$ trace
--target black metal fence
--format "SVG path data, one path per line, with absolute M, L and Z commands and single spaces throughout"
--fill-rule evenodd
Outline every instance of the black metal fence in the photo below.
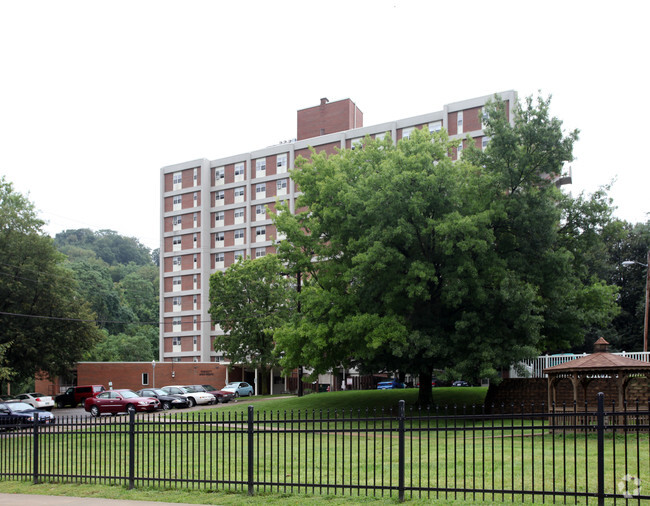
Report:
M 403 400 L 397 412 L 328 411 L 296 412 L 255 412 L 252 406 L 240 414 L 213 411 L 89 418 L 58 418 L 56 425 L 1 426 L 0 441 L 0 479 L 118 484 L 132 488 L 141 486 L 191 488 L 303 494 L 339 494 L 441 499 L 518 502 L 522 501 L 609 502 L 650 499 L 650 463 L 649 420 L 650 404 L 605 408 L 602 393 L 595 408 L 574 406 L 513 408 L 443 408 L 405 411 Z

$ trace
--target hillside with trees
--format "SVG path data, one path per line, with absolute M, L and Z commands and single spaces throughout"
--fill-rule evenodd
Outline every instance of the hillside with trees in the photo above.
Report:
M 103 337 L 94 347 L 85 354 L 84 359 L 92 361 L 148 361 L 158 358 L 158 299 L 159 272 L 151 252 L 135 238 L 124 237 L 111 230 L 92 231 L 87 228 L 63 231 L 55 236 L 54 243 L 58 250 L 67 257 L 67 264 L 74 274 L 79 286 L 79 290 L 94 312 Z

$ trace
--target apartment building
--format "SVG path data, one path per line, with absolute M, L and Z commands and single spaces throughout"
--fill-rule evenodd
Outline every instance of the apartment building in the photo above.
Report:
M 489 139 L 483 134 L 482 109 L 493 94 L 446 105 L 439 111 L 365 127 L 361 110 L 349 99 L 330 102 L 323 97 L 318 105 L 297 111 L 297 137 L 293 140 L 266 148 L 213 160 L 197 159 L 161 168 L 160 316 L 160 360 L 170 362 L 227 362 L 227 357 L 213 349 L 212 341 L 223 330 L 210 324 L 209 305 L 209 277 L 215 271 L 224 269 L 241 257 L 259 258 L 274 251 L 273 241 L 281 240 L 265 208 L 274 209 L 277 201 L 288 202 L 291 212 L 295 210 L 297 192 L 289 173 L 299 155 L 309 157 L 309 147 L 332 154 L 336 148 L 352 148 L 367 135 L 376 138 L 389 134 L 395 142 L 410 135 L 415 128 L 428 128 L 431 132 L 445 128 L 452 138 L 464 138 L 461 148 L 467 147 L 467 135 L 479 147 L 484 147 Z M 511 105 L 517 101 L 516 91 L 498 93 L 508 106 L 508 114 L 512 115 Z

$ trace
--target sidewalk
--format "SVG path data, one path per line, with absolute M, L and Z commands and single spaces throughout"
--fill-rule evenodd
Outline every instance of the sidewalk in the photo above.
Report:
M 11 494 L 0 493 L 0 505 L 5 506 L 65 506 L 69 505 L 80 506 L 163 506 L 172 504 L 175 506 L 198 506 L 194 504 L 190 505 L 186 503 L 167 503 L 152 501 L 122 500 L 99 498 L 92 498 L 59 496 Z

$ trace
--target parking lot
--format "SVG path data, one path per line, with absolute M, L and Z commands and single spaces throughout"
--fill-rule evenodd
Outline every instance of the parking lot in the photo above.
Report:
M 181 413 L 191 411 L 198 411 L 208 409 L 218 409 L 224 406 L 232 405 L 238 403 L 245 403 L 251 401 L 248 399 L 238 399 L 225 404 L 205 405 L 198 405 L 192 408 L 174 409 L 166 411 L 159 411 L 156 413 Z M 52 414 L 56 417 L 91 417 L 90 413 L 85 411 L 85 409 L 80 406 L 75 408 L 66 408 L 60 409 L 55 407 L 52 411 Z M 117 416 L 127 416 L 125 414 Z M 111 416 L 106 414 L 104 416 Z

